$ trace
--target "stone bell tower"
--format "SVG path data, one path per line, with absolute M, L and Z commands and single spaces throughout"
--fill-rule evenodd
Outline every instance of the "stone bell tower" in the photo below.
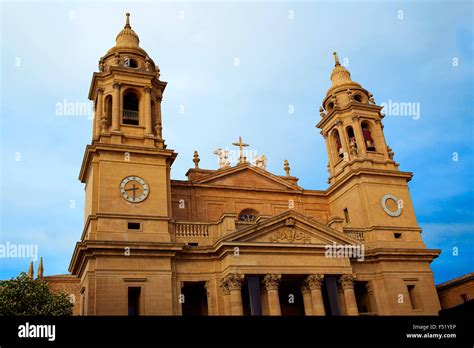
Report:
M 420 234 L 421 230 L 417 224 L 407 184 L 412 177 L 412 173 L 399 171 L 398 164 L 393 160 L 394 154 L 386 142 L 383 131 L 381 106 L 376 105 L 373 95 L 356 82 L 352 81 L 350 72 L 340 64 L 337 54 L 334 52 L 335 66 L 330 77 L 332 84 L 327 92 L 320 109 L 321 119 L 317 125 L 325 139 L 329 158 L 328 168 L 329 176 L 330 207 L 333 223 L 349 233 L 364 235 L 365 243 L 384 244 L 389 243 L 404 244 L 408 243 L 412 246 L 424 247 Z
M 165 146 L 162 133 L 161 100 L 167 83 L 160 80 L 159 68 L 143 49 L 139 47 L 139 36 L 132 30 L 127 12 L 125 25 L 116 38 L 116 44 L 99 60 L 99 72 L 94 72 L 88 98 L 94 101 L 95 111 L 92 142 L 86 148 L 79 178 L 85 185 L 85 220 L 83 233 L 74 251 L 69 270 L 81 279 L 81 314 L 96 314 L 125 315 L 131 311 L 135 314 L 172 314 L 172 302 L 167 296 L 157 299 L 144 296 L 145 284 L 150 291 L 172 294 L 171 267 L 171 258 L 174 252 L 169 231 L 169 222 L 171 218 L 171 192 L 170 169 L 177 154 Z M 123 299 L 128 295 L 128 302 Z

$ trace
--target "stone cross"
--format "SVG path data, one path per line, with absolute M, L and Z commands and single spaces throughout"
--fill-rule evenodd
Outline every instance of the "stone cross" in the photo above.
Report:
M 239 142 L 233 143 L 232 144 L 232 145 L 237 146 L 239 146 L 239 164 L 244 163 L 246 162 L 246 158 L 247 157 L 243 156 L 243 148 L 249 146 L 248 144 L 243 143 L 242 139 L 243 138 L 239 136 Z

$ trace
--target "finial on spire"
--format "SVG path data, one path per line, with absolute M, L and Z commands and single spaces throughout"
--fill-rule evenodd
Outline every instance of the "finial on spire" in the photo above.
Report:
M 127 12 L 126 15 L 126 23 L 125 28 L 131 28 L 130 23 L 130 18 L 129 20 L 130 15 L 131 14 Z
M 34 269 L 33 260 L 31 260 L 30 263 L 28 273 L 28 277 L 31 279 L 33 279 L 34 275 Z
M 333 54 L 335 62 L 335 66 L 340 66 L 339 58 L 337 54 L 337 52 L 333 52 Z
M 39 278 L 43 278 L 43 274 L 44 270 L 43 265 L 43 259 L 44 258 L 40 257 L 40 261 L 39 263 L 37 277 Z
M 200 160 L 199 155 L 197 150 L 195 150 L 194 153 L 193 157 L 193 161 L 195 165 L 195 169 L 199 169 L 199 164 Z
M 290 176 L 290 168 L 288 160 L 285 159 L 284 162 L 284 169 L 286 173 L 286 176 Z

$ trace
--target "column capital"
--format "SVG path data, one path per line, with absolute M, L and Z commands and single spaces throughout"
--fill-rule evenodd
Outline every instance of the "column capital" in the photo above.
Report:
M 281 278 L 281 274 L 266 274 L 263 280 L 263 282 L 265 286 L 267 291 L 270 290 L 278 290 L 279 285 Z
M 220 286 L 219 286 L 221 289 L 223 293 L 223 295 L 229 295 L 230 293 L 230 291 L 227 283 L 227 279 L 226 278 L 222 278 L 224 279 L 221 279 Z
M 306 294 L 310 293 L 310 289 L 307 281 L 305 280 L 301 283 L 300 290 L 303 295 Z
M 352 289 L 354 288 L 354 284 L 355 276 L 352 274 L 342 274 L 339 280 L 344 290 L 348 289 Z
M 104 88 L 99 87 L 98 89 L 97 87 L 97 92 L 98 94 L 102 94 L 104 92 Z
M 306 284 L 307 283 L 310 290 L 321 289 L 324 277 L 324 275 L 322 274 L 310 274 L 305 280 Z
M 221 281 L 221 285 L 224 281 L 226 283 L 229 290 L 229 291 L 238 290 L 239 290 L 240 292 L 244 276 L 238 273 L 229 273 L 228 275 L 224 277 Z
M 151 86 L 145 86 L 144 89 L 145 93 L 151 93 Z
M 113 86 L 113 89 L 120 89 L 121 85 L 122 84 L 118 82 L 114 82 L 112 86 Z
M 343 124 L 344 123 L 340 120 L 336 120 L 338 121 L 335 121 L 334 126 L 337 127 Z

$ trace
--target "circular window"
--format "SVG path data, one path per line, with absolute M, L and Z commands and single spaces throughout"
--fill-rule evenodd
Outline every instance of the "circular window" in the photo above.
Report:
M 387 194 L 382 197 L 382 201 L 381 201 L 383 209 L 387 214 L 393 217 L 397 217 L 401 215 L 403 207 L 402 203 L 403 202 L 393 195 L 389 194 Z
M 258 213 L 252 210 L 245 210 L 240 213 L 238 218 L 239 222 L 255 222 L 257 218 Z

